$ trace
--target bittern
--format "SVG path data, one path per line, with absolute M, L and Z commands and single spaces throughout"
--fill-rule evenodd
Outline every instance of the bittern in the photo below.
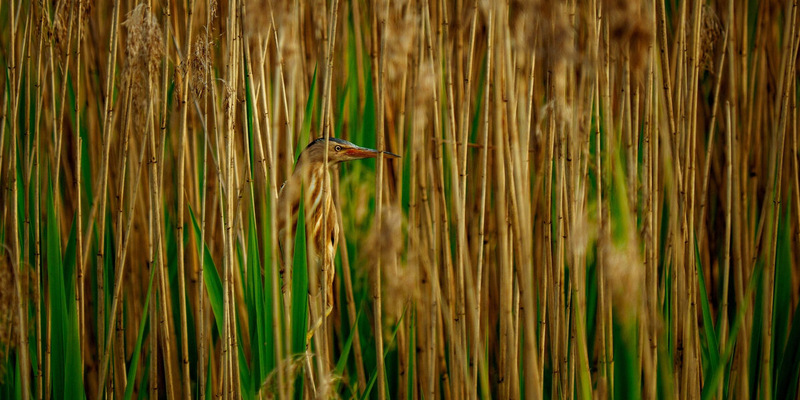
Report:
M 286 266 L 287 255 L 292 254 L 298 216 L 301 187 L 304 194 L 304 210 L 306 229 L 309 267 L 319 266 L 318 278 L 326 277 L 325 316 L 329 315 L 333 307 L 334 261 L 338 242 L 339 226 L 330 187 L 330 168 L 342 162 L 368 158 L 377 158 L 381 153 L 390 158 L 399 158 L 397 154 L 361 147 L 342 139 L 334 138 L 327 140 L 323 137 L 312 141 L 301 153 L 295 165 L 294 172 L 281 188 L 278 200 L 278 216 L 279 238 L 284 260 L 281 271 L 292 266 Z M 311 289 L 308 294 L 314 297 L 318 295 L 314 289 L 314 284 L 309 281 Z M 328 169 L 325 168 L 325 150 L 327 146 L 328 152 Z M 328 181 L 327 190 L 323 190 L 324 180 Z M 292 233 L 287 236 L 287 229 Z

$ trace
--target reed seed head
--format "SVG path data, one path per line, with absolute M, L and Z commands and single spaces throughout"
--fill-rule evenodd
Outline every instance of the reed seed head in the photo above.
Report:
M 149 7 L 146 3 L 141 3 L 128 14 L 127 19 L 121 24 L 126 28 L 127 36 L 125 51 L 125 64 L 124 71 L 132 92 L 133 115 L 142 116 L 149 98 L 148 92 L 148 80 L 157 74 L 159 65 L 164 51 L 159 25 Z M 153 96 L 152 101 L 157 101 L 157 96 Z
M 652 43 L 654 37 L 653 26 L 646 13 L 638 3 L 625 0 L 606 0 L 605 4 L 609 17 L 609 31 L 612 42 L 617 43 L 621 50 L 627 53 L 633 71 L 638 71 L 643 67 L 648 55 L 647 49 Z
M 208 80 L 207 72 L 210 73 L 211 61 L 211 56 L 205 36 L 199 36 L 192 47 L 193 51 L 189 61 L 189 67 L 191 70 L 191 87 L 196 97 L 201 97 L 207 88 Z
M 718 44 L 722 38 L 723 32 L 723 28 L 718 16 L 712 7 L 708 4 L 704 4 L 702 8 L 702 26 L 700 34 L 701 52 L 700 64 L 703 69 L 714 72 L 715 56 Z
M 414 8 L 409 5 L 407 1 L 395 1 L 390 4 L 386 27 L 386 70 L 389 81 L 394 82 L 400 80 L 407 68 L 408 58 L 412 51 L 417 40 L 416 30 L 415 28 L 419 23 L 419 18 Z

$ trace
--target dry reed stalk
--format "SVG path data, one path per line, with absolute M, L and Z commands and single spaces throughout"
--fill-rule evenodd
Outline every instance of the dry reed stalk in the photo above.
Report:
M 597 203 L 600 208 L 600 229 L 598 242 L 597 263 L 598 294 L 599 336 L 600 347 L 599 362 L 603 364 L 602 377 L 609 393 L 614 391 L 613 340 L 611 322 L 611 304 L 606 274 L 606 253 L 603 249 L 608 240 L 609 223 L 609 210 L 607 197 L 602 194 L 608 192 L 609 182 L 609 168 L 603 160 L 601 145 L 603 141 L 601 135 L 601 123 L 595 123 L 595 171 L 597 179 Z M 604 33 L 607 37 L 607 26 L 602 24 L 602 15 L 601 8 L 598 2 L 598 9 L 591 28 L 593 35 L 592 41 L 594 50 L 593 55 L 596 59 L 596 63 L 603 66 L 596 70 L 594 80 L 596 84 L 593 96 L 596 100 L 593 109 L 595 120 L 600 121 L 602 96 L 604 105 L 608 105 L 608 97 L 606 96 L 608 59 L 607 50 L 600 47 Z M 612 119 L 606 106 L 603 111 L 605 121 Z M 552 155 L 552 143 L 548 146 Z M 547 211 L 551 210 L 548 202 Z M 603 130 L 608 129 L 606 124 Z
M 373 85 L 377 87 L 377 121 L 376 144 L 378 150 L 382 151 L 385 147 L 385 109 L 386 105 L 385 72 L 386 24 L 389 2 L 387 0 L 383 13 L 379 12 L 377 4 L 373 6 L 373 26 L 381 28 L 372 34 L 372 55 Z M 377 262 L 372 272 L 370 289 L 374 303 L 373 306 L 375 346 L 377 361 L 378 398 L 382 400 L 386 399 L 384 353 L 384 348 L 382 328 L 381 277 L 382 259 L 379 251 Z M 377 230 L 381 231 L 382 217 L 384 156 L 382 152 L 377 156 L 376 175 L 376 194 L 375 201 L 376 206 L 375 223 Z M 326 147 L 325 162 L 327 166 L 328 147 Z M 377 36 L 380 36 L 380 49 L 377 45 Z M 329 60 L 329 67 L 332 67 L 332 60 Z M 330 93 L 330 83 L 326 92 Z M 338 0 L 333 3 L 338 7 Z M 330 131 L 326 130 L 326 136 Z
M 257 148 L 261 149 L 263 158 L 265 153 L 267 157 L 269 176 L 266 171 L 262 169 L 265 181 L 269 181 L 271 190 L 270 209 L 270 215 L 277 215 L 277 204 L 278 194 L 277 183 L 276 148 L 271 128 L 269 109 L 266 97 L 267 85 L 265 68 L 267 58 L 263 51 L 261 55 L 260 82 L 262 89 L 260 98 L 265 117 L 266 140 L 264 140 L 266 151 L 262 147 L 260 135 L 257 135 Z M 270 218 L 271 244 L 271 257 L 272 289 L 271 295 L 274 306 L 272 326 L 276 337 L 275 350 L 277 360 L 284 360 L 284 343 L 288 343 L 288 337 L 283 337 L 284 332 L 281 328 L 280 317 L 278 310 L 281 299 L 278 287 L 279 279 L 278 270 L 274 266 L 278 265 L 279 236 L 276 218 Z M 283 368 L 278 368 L 278 390 L 279 398 L 283 400 L 287 398 L 287 393 L 285 372 Z M 265 46 L 269 45 L 269 34 L 268 32 Z M 256 129 L 260 130 L 260 125 L 257 121 Z M 271 25 L 271 29 L 276 28 Z
M 150 374 L 148 382 L 149 386 L 149 397 L 155 398 L 158 394 L 158 325 L 154 322 L 158 320 L 158 308 L 155 300 L 149 304 L 149 310 L 150 330 L 149 334 L 150 348 L 150 363 L 149 370 Z M 154 247 L 154 231 L 153 227 L 154 223 L 153 211 L 148 212 L 149 227 L 148 232 L 148 269 L 153 268 L 157 268 L 155 264 Z M 97 399 L 102 398 L 102 390 L 103 384 L 101 379 L 99 385 Z M 147 137 L 142 142 L 142 148 L 147 150 L 149 141 Z M 150 210 L 155 208 L 152 202 L 152 196 L 147 196 L 149 201 Z M 152 110 L 152 103 L 147 109 Z M 155 179 L 150 175 L 150 181 Z M 153 293 L 159 293 L 158 288 Z M 148 110 L 148 115 L 152 112 Z M 147 164 L 151 164 L 150 159 Z
M 77 130 L 76 139 L 75 157 L 76 163 L 75 182 L 74 182 L 76 197 L 76 223 L 77 227 L 76 236 L 76 265 L 82 267 L 83 253 L 82 254 L 83 246 L 82 242 L 83 236 L 81 194 L 82 187 L 81 182 L 82 139 L 80 135 L 81 127 L 80 119 L 81 113 L 80 107 L 81 89 L 81 45 L 83 37 L 83 1 L 79 0 L 77 5 L 78 9 L 78 26 L 76 40 L 76 83 L 76 93 L 75 97 L 76 109 L 74 110 L 76 120 L 75 125 Z M 81 305 L 81 301 L 84 297 L 84 287 L 81 280 L 76 279 L 75 283 L 76 287 L 79 321 L 83 320 L 84 309 Z M 83 356 L 81 355 L 81 363 L 83 363 Z M 41 386 L 41 381 L 37 383 Z
M 733 204 L 733 167 L 736 163 L 735 156 L 733 149 L 733 128 L 731 114 L 731 106 L 729 101 L 726 101 L 725 106 L 726 134 L 726 157 L 725 161 L 726 177 L 725 230 L 725 244 L 724 251 L 722 284 L 723 284 L 720 312 L 721 317 L 720 336 L 720 349 L 726 348 L 728 337 L 728 301 L 730 274 L 731 254 L 732 212 Z M 718 392 L 718 396 L 722 394 Z
M 727 43 L 728 27 L 723 34 L 723 48 L 720 54 L 714 89 L 714 98 L 711 121 L 707 130 L 710 132 L 709 136 L 707 149 L 705 155 L 705 163 L 703 175 L 703 180 L 702 193 L 700 199 L 699 229 L 698 238 L 698 242 L 702 243 L 705 238 L 706 225 L 705 221 L 706 211 L 706 203 L 708 195 L 708 186 L 713 145 L 712 145 L 716 130 L 716 121 L 719 102 L 719 93 L 721 88 L 722 78 Z
M 60 192 L 60 177 L 61 153 L 63 138 L 63 130 L 64 110 L 66 107 L 66 98 L 68 82 L 67 78 L 68 72 L 68 68 L 64 73 L 61 89 L 60 104 L 62 105 L 58 112 L 58 116 L 56 122 L 54 122 L 54 132 L 56 136 L 55 151 L 55 161 L 54 165 L 56 169 L 54 188 L 54 193 L 57 194 Z M 72 33 L 74 19 L 73 8 L 69 4 L 69 19 L 66 39 L 67 39 L 66 53 L 64 65 L 68 67 L 71 53 Z M 55 200 L 55 207 L 57 214 L 60 214 L 60 201 Z M 58 15 L 59 9 L 62 3 L 60 1 L 56 8 L 56 15 Z
M 180 105 L 181 110 L 180 135 L 178 162 L 177 169 L 178 175 L 177 198 L 178 196 L 177 223 L 176 229 L 178 240 L 178 272 L 180 325 L 182 341 L 181 355 L 182 375 L 184 398 L 189 399 L 191 395 L 191 384 L 189 370 L 188 333 L 187 324 L 185 270 L 185 253 L 183 237 L 184 227 L 185 179 L 187 125 L 189 84 L 192 72 L 189 66 L 189 60 L 192 54 L 192 32 L 194 16 L 194 1 L 190 1 L 185 5 L 186 33 L 186 47 L 183 59 L 185 74 L 183 78 Z
M 22 375 L 21 383 L 22 393 L 22 398 L 26 400 L 29 398 L 30 379 L 28 374 L 29 366 L 27 323 L 24 302 L 27 296 L 23 297 L 23 280 L 28 276 L 23 272 L 20 255 L 21 251 L 19 239 L 19 216 L 17 212 L 13 211 L 12 222 L 13 248 L 12 269 L 14 273 L 14 285 L 17 303 L 17 347 L 20 359 L 19 364 L 20 371 L 26 371 Z M 19 86 L 14 84 L 17 80 L 16 76 L 19 63 L 16 51 L 16 34 L 17 26 L 14 20 L 14 3 L 12 0 L 10 8 L 9 17 L 11 44 L 9 52 L 11 85 L 16 86 L 10 89 L 12 98 L 12 116 L 17 116 L 19 103 Z M 18 210 L 17 181 L 16 167 L 18 162 L 17 155 L 17 124 L 11 123 L 11 138 L 10 148 L 11 156 L 9 165 L 10 187 L 9 195 L 12 199 L 13 210 Z
M 422 40 L 421 35 L 416 35 L 416 51 L 411 51 L 410 72 L 410 87 L 412 95 L 409 100 L 413 103 L 412 116 L 409 125 L 409 147 L 407 155 L 410 161 L 408 207 L 408 231 L 407 248 L 415 250 L 409 252 L 409 261 L 419 261 L 423 256 L 420 243 L 422 235 L 422 217 L 419 211 L 418 197 L 418 171 L 416 167 L 420 148 L 419 135 L 415 134 L 417 130 L 417 121 L 420 113 L 425 112 L 416 106 L 421 95 L 419 89 L 419 58 L 421 54 Z M 420 333 L 424 333 L 425 319 L 420 320 L 419 311 L 423 308 L 418 305 L 427 303 L 424 298 L 414 309 L 414 316 L 416 320 L 416 332 L 412 331 L 416 344 L 417 350 L 413 358 L 412 363 L 418 383 L 413 387 L 414 394 L 418 396 L 422 386 L 428 384 L 424 380 L 427 375 L 425 371 L 426 362 L 418 362 L 420 357 L 425 358 L 425 335 L 420 340 Z M 420 280 L 417 284 L 421 293 L 426 293 L 424 276 L 417 263 L 416 270 Z M 421 24 L 421 20 L 416 23 Z
M 323 94 L 321 100 L 322 109 L 319 130 L 327 141 L 332 135 L 333 116 L 331 111 L 332 105 L 332 89 L 334 50 L 336 41 L 339 0 L 335 0 L 332 5 L 329 25 L 323 20 L 322 25 L 328 28 L 322 30 L 326 66 L 323 81 Z M 316 325 L 321 317 L 320 332 L 314 336 L 317 353 L 317 368 L 319 383 L 317 396 L 326 397 L 330 395 L 328 363 L 330 358 L 327 340 L 329 335 L 325 307 L 327 297 L 335 294 L 327 293 L 328 285 L 322 284 L 314 289 L 310 289 L 310 293 L 315 292 L 320 293 L 319 302 L 309 297 L 311 322 Z M 317 277 L 317 267 L 313 261 L 308 276 L 310 287 L 314 288 L 321 282 L 328 282 L 328 274 L 334 273 L 322 267 L 321 277 Z M 330 173 L 325 173 L 322 186 L 323 198 L 326 198 L 331 190 Z M 328 232 L 327 207 L 322 207 L 322 232 Z M 324 148 L 323 163 L 325 171 L 329 171 L 329 146 Z M 331 255 L 324 250 L 320 266 L 333 265 L 333 261 L 326 259 Z
M 281 98 L 284 110 L 284 118 L 285 146 L 286 154 L 294 154 L 292 143 L 292 128 L 290 122 L 287 92 L 284 74 L 284 60 L 278 35 L 278 27 L 275 22 L 274 11 L 272 0 L 268 0 L 271 25 L 274 29 L 272 31 L 275 44 L 278 61 L 278 69 L 276 73 L 276 78 L 279 78 L 279 85 L 280 91 L 275 92 L 276 100 L 280 93 Z M 291 251 L 287 251 L 285 262 L 282 266 L 279 274 L 282 279 L 283 285 L 281 289 L 283 295 L 284 305 L 284 314 L 287 318 L 285 323 L 284 334 L 287 339 L 291 337 L 291 325 L 288 316 L 291 316 L 291 295 L 292 269 L 285 266 L 292 265 L 293 255 Z M 285 157 L 283 167 L 286 176 L 290 176 L 292 169 L 292 162 L 291 157 Z M 292 239 L 288 229 L 284 238 L 283 243 L 292 243 Z M 273 137 L 273 147 L 277 155 L 278 134 Z M 285 350 L 286 354 L 290 354 L 290 340 L 285 340 Z M 278 113 L 274 110 L 273 114 L 276 125 L 273 130 L 277 132 Z M 274 106 L 277 110 L 279 101 L 274 101 Z M 290 220 L 290 216 L 287 211 L 286 220 Z M 273 229 L 273 234 L 278 232 L 277 227 Z M 292 249 L 291 244 L 288 248 Z
M 224 114 L 226 124 L 224 132 L 225 148 L 225 157 L 218 157 L 225 176 L 225 201 L 219 202 L 226 207 L 225 213 L 221 213 L 225 239 L 223 283 L 223 328 L 225 332 L 223 336 L 223 355 L 227 358 L 222 362 L 225 367 L 220 369 L 225 372 L 222 386 L 224 395 L 234 399 L 238 392 L 236 345 L 236 330 L 233 305 L 235 256 L 234 231 L 234 207 L 236 191 L 235 172 L 234 170 L 236 155 L 233 145 L 235 122 L 235 107 L 238 79 L 237 73 L 240 59 L 237 52 L 239 41 L 234 41 L 238 34 L 238 8 L 235 0 L 228 4 L 228 22 L 226 26 L 227 46 L 228 50 L 227 57 L 226 83 L 227 89 Z M 220 195 L 223 196 L 221 184 Z
M 109 46 L 110 50 L 108 58 L 106 73 L 105 99 L 103 116 L 104 120 L 102 137 L 103 143 L 103 157 L 101 164 L 99 199 L 95 199 L 94 203 L 100 203 L 99 214 L 104 221 L 105 216 L 105 210 L 107 198 L 106 193 L 108 181 L 108 163 L 110 152 L 112 132 L 111 125 L 113 109 L 113 99 L 111 95 L 116 59 L 119 7 L 119 0 L 115 0 L 111 32 L 109 39 Z M 100 223 L 98 233 L 97 276 L 102 278 L 102 267 L 104 263 L 104 244 L 105 236 L 104 231 L 105 223 Z M 97 299 L 98 315 L 99 320 L 104 320 L 105 296 L 103 279 L 98 279 Z M 107 358 L 105 351 L 105 333 L 103 324 L 98 324 L 98 358 L 103 359 Z M 81 261 L 78 280 L 82 289 L 84 273 L 83 262 Z M 97 393 L 99 397 L 104 377 L 102 373 Z M 121 276 L 124 270 L 120 268 L 116 273 Z M 85 320 L 81 319 L 81 325 L 85 330 Z M 54 52 L 51 44 L 51 58 Z M 112 321 L 116 317 L 112 316 Z M 110 326 L 115 325 L 111 322 Z
M 34 218 L 34 263 L 35 277 L 34 304 L 36 323 L 37 383 L 37 399 L 42 400 L 44 389 L 43 379 L 42 333 L 42 317 L 41 298 L 42 282 L 41 253 L 41 218 Z M 33 216 L 41 215 L 40 196 L 40 140 L 41 111 L 36 116 L 33 128 L 33 153 L 30 160 L 33 164 Z M 44 37 L 43 33 L 45 18 L 45 10 L 40 4 L 39 29 L 39 41 L 37 53 L 36 80 L 36 91 L 37 105 L 36 110 L 41 110 L 43 101 L 42 62 L 43 53 L 42 49 Z M 81 340 L 81 369 L 83 369 L 84 361 L 83 351 L 86 344 Z M 2 171 L 2 145 L 0 145 L 0 171 Z M 79 333 L 82 325 L 82 318 L 79 322 Z M 78 302 L 79 308 L 82 303 Z M 1 119 L 5 120 L 5 116 Z
M 488 149 L 489 125 L 490 120 L 489 109 L 491 91 L 492 73 L 494 30 L 494 8 L 489 11 L 488 19 L 487 72 L 488 87 L 485 92 L 483 100 L 483 116 L 484 120 L 481 147 L 482 154 L 480 168 L 480 214 L 478 226 L 478 250 L 476 271 L 477 282 L 475 286 L 477 291 L 475 305 L 473 324 L 474 335 L 471 350 L 471 354 L 479 354 L 478 350 L 481 338 L 481 303 L 483 288 L 483 277 L 484 256 L 486 244 L 486 215 L 487 193 Z M 477 378 L 479 363 L 475 363 L 472 368 L 473 390 L 469 393 L 476 395 L 478 382 Z M 478 11 L 476 7 L 473 11 L 476 15 Z M 466 140 L 463 145 L 466 149 Z M 469 93 L 468 89 L 464 92 Z
M 523 158 L 527 158 L 527 140 L 522 140 L 517 114 L 518 102 L 512 79 L 514 75 L 512 68 L 514 64 L 511 52 L 511 34 L 507 25 L 504 30 L 505 36 L 504 57 L 506 89 L 505 99 L 510 97 L 510 105 L 506 114 L 510 116 L 511 135 L 505 138 L 510 141 L 506 144 L 510 162 L 512 183 L 512 195 L 517 200 L 511 206 L 516 208 L 515 216 L 512 220 L 519 258 L 516 277 L 522 305 L 521 319 L 523 319 L 524 335 L 523 345 L 518 345 L 518 354 L 521 350 L 524 357 L 520 362 L 526 366 L 524 380 L 529 383 L 525 387 L 524 398 L 540 398 L 541 379 L 538 367 L 540 354 L 538 350 L 536 334 L 534 289 L 536 285 L 534 279 L 533 251 L 529 245 L 533 238 L 533 224 L 525 223 L 532 220 L 531 200 L 529 196 L 530 174 Z
M 775 264 L 777 255 L 778 229 L 781 213 L 781 192 L 783 169 L 784 150 L 785 146 L 790 93 L 795 93 L 795 80 L 794 80 L 797 55 L 797 48 L 800 41 L 800 31 L 797 27 L 797 8 L 796 3 L 791 4 L 787 3 L 786 8 L 791 8 L 790 18 L 790 23 L 785 25 L 784 39 L 784 48 L 782 53 L 781 74 L 779 78 L 777 98 L 780 102 L 778 123 L 775 127 L 775 131 L 772 137 L 778 143 L 771 146 L 772 152 L 769 159 L 768 191 L 764 199 L 765 203 L 770 202 L 761 209 L 769 209 L 767 216 L 772 218 L 768 251 L 768 261 L 764 271 L 766 278 L 764 282 L 765 296 L 763 313 L 766 317 L 764 329 L 766 333 L 762 338 L 762 349 L 769 349 L 773 342 L 772 337 L 773 322 L 772 318 L 775 287 Z M 762 380 L 760 384 L 763 396 L 768 399 L 772 397 L 772 369 L 771 350 L 761 350 Z
M 146 120 L 150 130 L 149 140 L 150 176 L 150 193 L 152 207 L 150 212 L 154 214 L 153 227 L 154 244 L 155 250 L 153 259 L 159 286 L 155 293 L 163 299 L 170 298 L 167 272 L 165 249 L 163 213 L 160 206 L 161 190 L 159 167 L 159 160 L 163 166 L 163 159 L 158 156 L 164 152 L 157 150 L 159 146 L 156 125 L 164 126 L 163 122 L 158 122 L 153 111 L 155 95 L 157 88 L 154 87 L 152 76 L 148 76 L 147 83 L 147 100 L 150 117 Z M 164 370 L 166 390 L 168 399 L 174 399 L 173 360 L 171 349 L 172 342 L 170 325 L 171 317 L 171 308 L 169 302 L 161 300 L 158 314 L 159 318 L 151 321 L 158 321 L 164 362 Z M 165 38 L 170 25 L 165 24 Z M 161 73 L 166 75 L 166 70 Z
M 442 301 L 442 296 L 437 295 L 441 289 L 439 266 L 446 263 L 442 260 L 447 256 L 439 249 L 450 248 L 439 243 L 444 235 L 440 227 L 448 227 L 447 214 L 442 210 L 446 207 L 442 193 L 444 186 L 441 175 L 441 165 L 442 159 L 439 153 L 439 120 L 438 107 L 434 107 L 434 136 L 430 136 L 429 143 L 422 144 L 425 151 L 426 176 L 425 187 L 431 186 L 434 192 L 431 201 L 426 202 L 428 216 L 428 225 L 430 261 L 434 267 L 429 269 L 431 305 L 426 307 L 429 314 L 427 330 L 427 364 L 425 369 L 428 375 L 425 396 L 436 397 L 436 381 L 442 382 L 443 397 L 448 398 L 449 389 L 448 378 L 444 363 L 444 340 L 440 336 L 441 330 L 437 328 L 443 313 L 442 309 L 445 305 Z M 421 20 L 421 28 L 423 32 L 421 36 L 420 46 L 427 46 L 430 68 L 423 66 L 422 58 L 426 56 L 421 49 L 419 66 L 421 75 L 424 69 L 428 70 L 425 76 L 430 80 L 427 90 L 428 94 L 432 96 L 434 105 L 439 103 L 437 91 L 433 55 L 431 13 L 429 5 L 426 0 L 422 5 L 422 11 L 424 16 Z M 373 74 L 378 74 L 374 58 L 377 52 L 373 51 Z M 373 25 L 377 26 L 377 13 L 373 13 Z M 421 192 L 427 194 L 427 190 L 423 188 Z M 373 40 L 373 49 L 377 47 Z M 374 80 L 378 79 L 373 75 Z
M 342 279 L 344 283 L 346 304 L 349 320 L 353 322 L 353 350 L 356 366 L 358 383 L 357 392 L 360 396 L 366 388 L 366 375 L 364 369 L 363 355 L 361 347 L 360 338 L 358 327 L 355 323 L 357 317 L 351 270 L 347 246 L 343 245 L 341 248 L 341 258 L 343 275 Z M 341 205 L 339 198 L 339 191 L 334 189 L 334 200 L 339 226 L 344 226 L 342 218 Z M 343 244 L 347 243 L 344 229 L 339 229 L 339 242 Z M 338 180 L 338 176 L 333 178 Z M 333 187 L 338 189 L 337 185 Z
M 26 96 L 30 99 L 30 81 L 26 82 L 25 88 L 22 87 L 22 75 L 30 77 L 30 69 L 31 59 L 30 48 L 32 44 L 31 28 L 32 24 L 33 14 L 31 11 L 26 19 L 23 37 L 22 47 L 20 51 L 23 61 L 19 63 L 24 65 L 24 72 L 20 73 L 18 88 L 19 97 Z M 30 171 L 28 167 L 31 158 L 30 153 L 30 147 L 26 145 L 22 150 L 20 166 L 24 173 L 22 177 L 23 197 L 24 204 L 30 204 Z M 30 143 L 30 118 L 25 118 L 21 142 L 25 144 Z M 22 232 L 24 238 L 30 238 L 30 215 L 23 215 L 24 219 L 24 225 Z M 31 264 L 29 251 L 25 251 L 22 261 L 23 265 L 30 266 Z M 27 276 L 26 281 L 36 283 L 35 277 Z M 33 373 L 37 378 L 36 386 L 39 387 L 40 381 L 38 377 L 38 372 Z M 38 342 L 37 336 L 39 332 L 34 333 L 34 340 Z
M 506 173 L 504 160 L 504 142 L 499 132 L 503 132 L 502 121 L 502 98 L 495 92 L 493 107 L 495 128 L 494 141 L 494 156 L 493 160 L 495 187 L 495 213 L 498 224 L 498 254 L 500 261 L 498 276 L 500 287 L 500 342 L 498 358 L 498 370 L 500 382 L 499 394 L 501 398 L 510 398 L 513 383 L 511 376 L 507 376 L 512 367 L 514 359 L 513 347 L 514 341 L 514 332 L 512 332 L 513 275 L 512 266 L 512 258 L 508 252 L 510 236 L 508 224 L 504 222 L 508 218 L 506 190 Z M 493 75 L 496 82 L 502 82 L 501 68 L 496 68 Z
M 465 202 L 466 182 L 466 165 L 467 131 L 463 130 L 459 139 L 459 125 L 456 121 L 455 105 L 459 102 L 453 91 L 453 69 L 460 67 L 461 62 L 454 62 L 451 51 L 443 50 L 446 73 L 446 83 L 445 100 L 447 104 L 447 121 L 444 140 L 450 140 L 450 146 L 446 146 L 447 154 L 451 161 L 449 165 L 453 194 L 450 199 L 455 202 L 455 209 L 453 221 L 457 228 L 456 237 L 456 259 L 455 280 L 451 282 L 452 292 L 455 297 L 452 301 L 454 310 L 453 318 L 456 326 L 455 335 L 451 343 L 451 358 L 455 358 L 455 351 L 463 353 L 468 348 L 466 320 L 467 316 L 467 293 L 472 290 L 472 286 L 465 286 L 467 270 L 471 270 L 469 263 L 469 244 L 467 239 Z M 465 357 L 465 363 L 459 368 L 453 368 L 453 384 L 455 397 L 461 398 L 466 397 L 467 388 L 474 386 L 467 381 L 470 376 Z M 446 43 L 451 42 L 449 25 L 453 22 L 449 17 L 446 4 L 442 4 L 441 21 L 442 41 Z M 465 114 L 469 108 L 468 103 L 463 109 Z M 457 147 L 460 143 L 462 147 L 461 154 Z M 445 136 L 450 132 L 450 137 Z M 477 18 L 476 14 L 473 19 Z
M 118 183 L 117 196 L 119 203 L 117 212 L 118 216 L 117 221 L 117 249 L 123 249 L 118 253 L 116 263 L 117 269 L 115 273 L 118 282 L 114 287 L 114 300 L 112 300 L 112 312 L 117 309 L 118 300 L 121 296 L 122 278 L 124 275 L 124 270 L 119 255 L 124 254 L 123 239 L 123 194 L 125 178 L 125 168 L 127 164 L 125 161 L 127 157 L 129 137 L 130 117 L 128 107 L 130 103 L 130 94 L 128 94 L 124 102 L 126 110 L 125 126 L 124 128 L 126 133 L 122 142 L 123 152 L 120 165 L 120 178 Z M 111 339 L 106 343 L 98 343 L 101 349 L 98 353 L 101 360 L 105 360 L 111 356 L 110 351 Z M 117 320 L 117 335 L 116 342 L 118 345 L 122 342 L 118 339 L 121 332 L 122 322 Z M 101 361 L 101 375 L 100 380 L 104 382 L 105 376 L 104 370 L 106 361 Z M 113 312 L 112 322 L 110 326 L 113 325 L 115 320 L 118 316 L 117 312 Z M 119 368 L 119 362 L 120 358 L 115 358 L 116 363 L 115 368 Z M 83 274 L 79 272 L 81 281 Z M 136 199 L 132 198 L 130 204 Z M 125 384 L 124 380 L 122 380 L 121 384 Z M 116 379 L 121 378 L 116 375 Z M 129 222 L 132 222 L 132 217 Z
M 198 347 L 198 391 L 200 400 L 205 400 L 206 390 L 206 351 L 206 340 L 205 279 L 204 275 L 205 261 L 206 206 L 208 179 L 207 175 L 208 155 L 210 143 L 208 137 L 208 124 L 204 124 L 202 152 L 203 152 L 201 174 L 203 181 L 198 184 L 198 191 L 203 194 L 200 195 L 201 203 L 200 241 L 196 245 L 201 255 L 198 273 L 197 297 L 198 309 L 197 313 Z M 204 120 L 208 121 L 208 88 L 214 91 L 210 71 L 210 59 L 205 58 L 209 55 L 204 55 L 200 60 L 205 81 L 200 84 L 205 88 L 202 92 L 203 114 Z M 209 28 L 211 17 L 211 7 L 207 4 L 205 31 L 203 38 L 203 47 L 207 52 L 209 48 Z
M 642 177 L 642 205 L 641 209 L 645 215 L 642 230 L 643 234 L 646 302 L 643 314 L 647 319 L 645 326 L 648 338 L 646 345 L 650 347 L 645 350 L 652 361 L 647 367 L 645 376 L 646 398 L 654 398 L 655 394 L 651 389 L 655 387 L 657 380 L 659 331 L 657 333 L 657 323 L 656 312 L 659 302 L 657 257 L 658 241 L 655 228 L 656 221 L 655 212 L 657 205 L 654 183 L 656 171 L 655 167 L 656 153 L 655 149 L 657 124 L 656 112 L 653 100 L 656 94 L 655 83 L 655 47 L 652 43 L 648 50 L 651 60 L 648 66 L 644 99 L 645 103 L 643 120 Z M 654 5 L 649 22 L 655 26 L 656 15 Z

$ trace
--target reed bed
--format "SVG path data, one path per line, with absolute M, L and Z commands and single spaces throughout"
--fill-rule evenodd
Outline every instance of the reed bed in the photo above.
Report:
M 392 1 L 162 0 L 11 0 L 0 2 L 0 64 L 3 68 L 0 135 L 0 399 L 255 398 L 499 399 L 579 398 L 783 399 L 800 397 L 800 165 L 798 153 L 798 10 L 796 1 L 574 1 L 396 0 Z M 306 231 L 298 229 L 292 262 L 282 266 L 275 203 L 300 151 L 315 137 L 338 137 L 403 157 L 345 163 L 334 169 L 332 184 L 340 226 L 333 312 L 309 335 L 320 306 L 305 295 L 318 272 L 306 256 Z

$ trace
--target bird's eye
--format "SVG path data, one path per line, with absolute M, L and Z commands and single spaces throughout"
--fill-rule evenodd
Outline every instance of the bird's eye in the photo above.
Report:
M 335 147 L 335 151 L 337 151 L 337 152 L 342 150 L 342 146 L 338 145 L 336 146 Z

